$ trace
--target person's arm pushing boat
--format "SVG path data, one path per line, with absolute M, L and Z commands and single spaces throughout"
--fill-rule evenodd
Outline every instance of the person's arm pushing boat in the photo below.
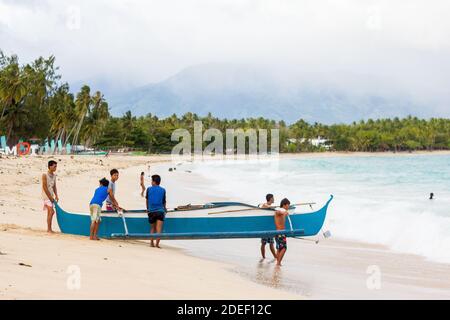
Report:
M 165 214 L 166 214 L 168 210 L 167 211 L 166 200 L 166 192 L 164 188 L 163 203 Z
M 114 208 L 119 210 L 122 209 L 119 205 L 115 197 L 114 198 L 114 194 L 112 190 L 113 189 L 108 189 L 108 194 L 109 198 L 112 203 Z
M 146 191 L 145 184 L 145 173 L 143 172 L 141 172 L 140 179 L 141 192 L 141 196 L 144 197 L 144 192 Z

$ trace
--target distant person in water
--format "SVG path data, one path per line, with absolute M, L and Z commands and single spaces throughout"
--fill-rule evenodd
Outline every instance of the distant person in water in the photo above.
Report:
M 430 193 L 430 195 L 429 199 L 432 200 L 433 200 L 434 196 L 434 193 Z
M 59 202 L 56 184 L 56 175 L 55 173 L 57 169 L 57 162 L 53 160 L 48 162 L 48 171 L 42 175 L 42 190 L 43 210 L 47 211 L 47 233 L 53 233 L 52 226 L 52 220 L 55 212 L 53 207 L 55 202 Z
M 108 191 L 108 196 L 106 200 L 106 209 L 107 211 L 111 211 L 122 210 L 122 209 L 119 205 L 115 196 L 116 187 L 116 183 L 119 178 L 119 172 L 117 169 L 113 169 L 110 171 L 111 181 L 109 182 Z
M 101 213 L 102 207 L 104 202 L 108 196 L 108 190 L 109 182 L 105 177 L 99 181 L 100 185 L 95 191 L 92 199 L 90 202 L 90 213 L 91 219 L 90 236 L 90 240 L 99 240 L 98 236 L 97 236 L 99 225 L 101 222 Z
M 286 218 L 288 214 L 288 210 L 290 206 L 290 201 L 286 198 L 281 201 L 280 205 L 280 209 L 276 210 L 274 219 L 275 221 L 276 230 L 285 230 L 285 226 Z M 277 246 L 277 266 L 281 266 L 281 263 L 287 249 L 287 240 L 286 235 L 276 235 L 275 239 Z
M 267 238 L 262 238 L 261 241 L 261 247 L 260 247 L 262 258 L 264 259 L 266 258 L 265 253 L 265 248 L 267 244 L 269 244 L 270 250 L 275 260 L 277 257 L 276 251 L 274 245 L 274 241 L 273 237 L 269 237 Z M 259 206 L 262 208 L 271 208 L 274 202 L 274 198 L 273 194 L 267 194 L 266 197 L 266 202 L 263 204 Z
M 161 181 L 161 177 L 158 175 L 152 175 L 152 186 L 147 189 L 146 196 L 146 203 L 148 216 L 151 227 L 150 233 L 161 233 L 162 231 L 166 213 L 167 212 L 166 203 L 166 190 L 160 186 Z M 156 247 L 160 249 L 160 237 L 156 241 Z M 151 246 L 155 248 L 154 239 L 155 238 L 151 238 Z
M 143 172 L 141 172 L 140 179 L 141 192 L 141 196 L 144 197 L 145 189 L 146 191 L 145 182 L 145 173 Z

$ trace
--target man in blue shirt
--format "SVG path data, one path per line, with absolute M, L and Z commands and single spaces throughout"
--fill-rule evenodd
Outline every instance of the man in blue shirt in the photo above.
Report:
M 101 210 L 104 202 L 108 196 L 108 190 L 109 182 L 105 177 L 99 181 L 100 185 L 95 191 L 94 195 L 90 203 L 91 226 L 90 229 L 90 240 L 99 240 L 97 234 L 100 222 L 101 222 Z
M 167 211 L 166 206 L 166 193 L 165 189 L 160 186 L 161 181 L 161 177 L 158 175 L 152 175 L 152 186 L 147 189 L 146 196 L 147 214 L 148 212 L 149 221 L 151 225 L 151 233 L 160 233 L 162 232 L 165 215 Z M 156 247 L 159 248 L 160 238 L 156 239 Z M 155 247 L 153 238 L 151 238 L 151 247 Z

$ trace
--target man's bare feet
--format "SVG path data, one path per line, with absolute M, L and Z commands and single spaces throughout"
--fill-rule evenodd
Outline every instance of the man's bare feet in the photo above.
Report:
M 163 249 L 158 245 L 156 245 L 156 248 Z
M 155 247 L 154 243 L 152 241 L 150 244 L 150 247 Z
M 56 233 L 52 230 L 47 230 L 47 233 L 52 234 Z
M 98 237 L 93 238 L 98 241 L 101 239 Z

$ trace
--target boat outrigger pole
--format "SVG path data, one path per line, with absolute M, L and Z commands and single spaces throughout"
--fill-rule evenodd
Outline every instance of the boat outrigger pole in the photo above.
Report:
M 285 230 L 263 231 L 241 232 L 201 232 L 179 233 L 154 233 L 152 234 L 148 233 L 126 234 L 115 233 L 111 235 L 111 238 L 116 239 L 127 239 L 144 240 L 153 238 L 168 239 L 215 239 L 222 239 L 245 238 L 255 238 L 274 237 L 280 235 L 285 235 L 288 237 L 295 237 L 304 235 L 304 229 L 297 229 L 295 230 Z
M 118 214 L 122 219 L 125 231 L 125 235 L 128 235 L 129 234 L 127 225 L 124 215 L 124 211 L 126 210 L 120 210 L 119 209 Z
M 222 211 L 218 212 L 214 212 L 208 213 L 208 215 L 212 215 L 228 213 L 239 212 L 251 211 L 258 210 L 273 210 L 277 208 L 278 207 L 274 206 L 272 207 L 265 208 L 259 207 L 257 207 L 245 209 L 239 209 Z M 312 202 L 310 203 L 300 203 L 291 205 L 291 207 L 300 206 L 304 206 L 308 205 L 313 210 L 312 205 L 316 203 Z

